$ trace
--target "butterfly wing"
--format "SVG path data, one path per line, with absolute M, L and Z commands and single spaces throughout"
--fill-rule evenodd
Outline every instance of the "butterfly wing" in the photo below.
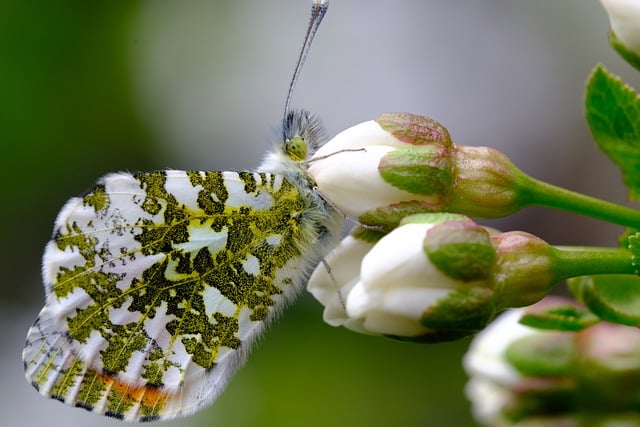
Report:
M 214 400 L 243 360 L 251 342 L 280 305 L 295 295 L 311 261 L 302 251 L 318 236 L 301 222 L 309 203 L 296 187 L 279 175 L 244 172 L 189 172 L 172 170 L 139 174 L 119 173 L 105 176 L 86 196 L 69 200 L 56 219 L 53 238 L 46 247 L 42 269 L 47 302 L 29 332 L 23 354 L 26 376 L 41 394 L 92 411 L 130 421 L 166 419 L 191 413 Z

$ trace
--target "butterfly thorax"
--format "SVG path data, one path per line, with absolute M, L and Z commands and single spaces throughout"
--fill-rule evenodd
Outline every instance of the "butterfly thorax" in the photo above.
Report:
M 306 202 L 305 209 L 300 212 L 300 219 L 301 229 L 305 231 L 300 247 L 306 247 L 310 244 L 315 245 L 313 258 L 323 257 L 324 253 L 323 247 L 339 237 L 330 235 L 329 230 L 341 230 L 340 226 L 335 225 L 341 221 L 341 214 L 335 210 L 319 192 L 312 178 L 307 171 L 307 162 L 325 141 L 326 137 L 325 131 L 318 117 L 309 111 L 303 110 L 292 110 L 285 115 L 280 131 L 279 141 L 272 151 L 267 153 L 259 170 L 279 175 L 283 177 L 297 188 Z

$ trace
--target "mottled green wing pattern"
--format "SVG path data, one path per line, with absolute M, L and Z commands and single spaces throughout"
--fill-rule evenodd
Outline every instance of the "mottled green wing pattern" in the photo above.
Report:
M 45 250 L 43 272 L 47 302 L 28 334 L 23 356 L 27 378 L 42 394 L 76 406 L 129 421 L 165 419 L 192 412 L 215 399 L 244 358 L 251 341 L 283 302 L 295 295 L 313 260 L 309 249 L 325 229 L 305 223 L 311 200 L 289 181 L 275 174 L 242 172 L 190 172 L 170 171 L 138 174 L 119 173 L 106 176 L 86 196 L 69 200 L 55 222 L 54 235 Z

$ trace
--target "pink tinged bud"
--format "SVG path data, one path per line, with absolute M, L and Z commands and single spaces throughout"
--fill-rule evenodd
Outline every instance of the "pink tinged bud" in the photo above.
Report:
M 629 327 L 612 323 L 602 322 L 584 331 L 583 333 L 589 338 L 581 342 L 580 350 L 587 360 L 600 370 L 604 370 L 617 377 L 635 375 L 638 387 L 640 390 L 640 330 L 635 327 Z
M 450 200 L 447 205 L 447 211 L 458 212 L 475 217 L 490 218 L 495 218 L 507 216 L 518 210 L 525 204 L 520 193 L 522 189 L 522 182 L 528 178 L 502 153 L 492 148 L 484 147 L 456 146 L 455 155 L 455 161 L 454 182 Z
M 554 273 L 555 263 L 555 249 L 541 239 L 529 233 L 514 231 L 494 235 L 491 239 L 497 253 L 497 263 L 493 279 L 496 290 L 500 295 L 500 305 L 504 308 L 530 305 L 542 299 L 559 280 Z
M 520 194 L 527 177 L 502 154 L 490 148 L 457 146 L 453 144 L 447 130 L 437 122 L 426 117 L 405 113 L 391 113 L 382 115 L 375 120 L 359 124 L 339 134 L 318 150 L 309 163 L 309 174 L 322 194 L 343 212 L 363 224 L 379 226 L 390 229 L 396 226 L 403 218 L 414 214 L 434 212 L 454 212 L 472 216 L 492 218 L 505 216 L 521 208 L 526 202 Z

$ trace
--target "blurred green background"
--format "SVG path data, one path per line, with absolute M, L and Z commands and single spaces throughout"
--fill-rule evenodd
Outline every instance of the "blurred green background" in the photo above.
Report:
M 5 342 L 0 346 L 2 426 L 62 425 L 113 425 L 117 423 L 42 398 L 23 380 L 20 355 L 26 331 L 44 301 L 39 271 L 41 255 L 56 215 L 65 200 L 88 189 L 97 178 L 109 171 L 164 169 L 247 169 L 257 166 L 279 121 L 289 80 L 306 25 L 309 2 L 300 0 L 246 1 L 11 2 L 0 0 L 0 189 L 3 196 L 0 212 L 0 332 Z M 582 84 L 596 61 L 604 61 L 615 73 L 632 74 L 608 48 L 606 38 L 608 23 L 597 1 L 570 0 L 529 2 L 525 0 L 409 1 L 333 1 L 294 96 L 294 104 L 315 111 L 323 118 L 330 134 L 386 111 L 408 111 L 431 116 L 447 126 L 457 143 L 500 148 L 525 170 L 538 178 L 621 203 L 625 195 L 616 170 L 592 144 L 582 116 Z M 468 341 L 425 347 L 358 335 L 326 326 L 321 320 L 321 306 L 306 295 L 270 329 L 217 404 L 193 417 L 164 425 L 286 426 L 301 425 L 398 426 L 441 425 L 474 426 L 463 391 L 466 378 L 459 365 Z M 618 228 L 541 209 L 529 209 L 494 224 L 504 229 L 525 229 L 557 244 L 613 245 Z

